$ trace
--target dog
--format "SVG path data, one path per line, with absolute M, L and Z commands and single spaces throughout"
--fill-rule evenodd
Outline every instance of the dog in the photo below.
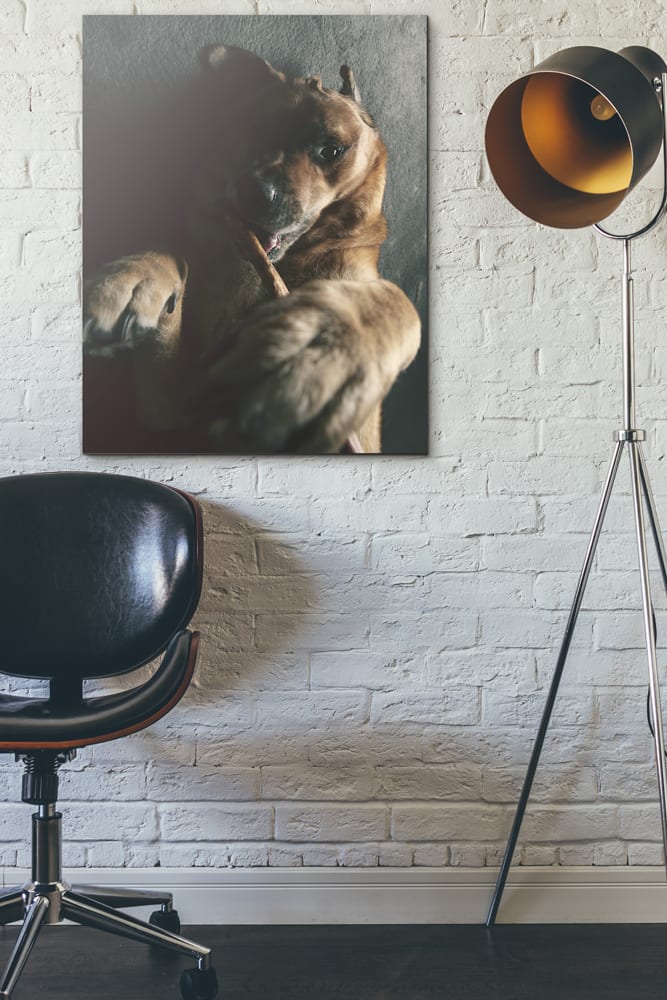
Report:
M 381 404 L 399 374 L 412 362 L 420 344 L 420 321 L 414 306 L 401 289 L 378 275 L 378 256 L 388 231 L 382 208 L 388 154 L 370 114 L 364 109 L 352 69 L 341 67 L 341 90 L 326 89 L 320 77 L 289 78 L 252 52 L 218 44 L 202 51 L 208 101 L 203 116 L 209 146 L 200 164 L 193 165 L 193 188 L 184 220 L 182 245 L 130 254 L 104 266 L 84 283 L 84 448 L 93 451 L 197 451 L 239 453 L 337 453 L 355 433 L 365 452 L 381 452 Z M 270 298 L 252 265 L 239 254 L 233 230 L 240 225 L 253 232 L 291 291 L 285 298 Z

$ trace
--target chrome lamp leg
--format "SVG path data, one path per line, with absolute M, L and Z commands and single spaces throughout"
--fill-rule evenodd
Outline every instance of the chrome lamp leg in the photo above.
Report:
M 593 529 L 578 582 L 553 676 L 516 811 L 486 922 L 487 928 L 494 925 L 511 864 L 544 742 L 583 598 L 621 458 L 624 441 L 618 440 L 616 444 L 607 478 L 600 501 Z
M 642 457 L 639 444 L 635 441 L 628 444 L 630 459 L 632 491 L 641 586 L 644 629 L 648 663 L 650 700 L 655 748 L 665 864 L 667 865 L 667 763 L 665 759 L 665 750 L 655 635 L 645 531 L 644 517 L 641 492 L 643 477 L 646 493 L 651 492 L 646 475 L 642 476 Z M 662 545 L 657 528 L 657 519 L 654 508 L 651 517 L 656 537 L 656 547 L 660 554 Z
M 0 998 L 9 998 L 21 974 L 33 947 L 42 924 L 46 918 L 49 905 L 49 900 L 44 896 L 36 896 L 28 908 L 15 945 L 7 966 L 0 988 Z
M 640 443 L 637 448 L 643 490 L 652 533 L 660 567 L 664 586 L 667 593 L 667 555 L 661 531 L 655 502 L 648 476 L 645 457 Z

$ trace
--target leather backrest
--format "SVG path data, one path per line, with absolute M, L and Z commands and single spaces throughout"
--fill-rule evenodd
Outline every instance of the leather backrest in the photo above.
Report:
M 202 534 L 200 510 L 193 498 L 169 487 L 133 477 L 78 472 L 28 475 L 0 480 L 0 672 L 32 678 L 92 678 L 126 673 L 160 654 L 173 634 L 187 625 L 196 608 L 202 587 Z

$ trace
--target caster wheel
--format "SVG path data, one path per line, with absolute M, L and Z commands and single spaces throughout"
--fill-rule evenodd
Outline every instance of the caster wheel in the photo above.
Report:
M 202 970 L 193 968 L 185 970 L 182 974 L 180 982 L 182 997 L 186 1000 L 212 1000 L 217 995 L 218 989 L 217 977 L 214 969 Z
M 181 926 L 179 915 L 177 911 L 172 909 L 168 911 L 158 910 L 153 912 L 150 916 L 149 923 L 163 930 L 176 934 L 180 934 Z

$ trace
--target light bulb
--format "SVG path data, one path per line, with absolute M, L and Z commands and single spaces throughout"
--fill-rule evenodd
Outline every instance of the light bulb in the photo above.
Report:
M 596 95 L 591 102 L 590 109 L 594 118 L 599 121 L 606 121 L 615 116 L 616 112 L 614 108 L 601 93 Z

